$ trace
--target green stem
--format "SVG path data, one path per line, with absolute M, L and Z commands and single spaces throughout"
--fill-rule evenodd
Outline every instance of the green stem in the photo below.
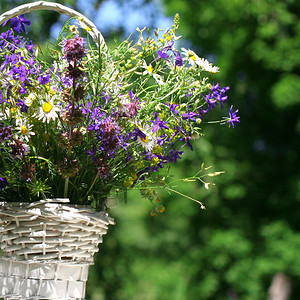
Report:
M 87 198 L 91 190 L 95 184 L 99 177 L 98 172 L 96 172 L 95 176 L 92 183 L 89 188 L 84 197 L 84 199 Z
M 68 196 L 68 190 L 69 182 L 69 178 L 68 176 L 65 180 L 64 191 L 64 198 L 67 198 Z
M 168 187 L 166 187 L 166 190 L 168 190 L 175 193 L 179 194 L 179 195 L 191 200 L 199 204 L 201 208 L 202 209 L 206 209 L 202 202 L 199 201 L 193 198 L 183 194 L 175 190 Z

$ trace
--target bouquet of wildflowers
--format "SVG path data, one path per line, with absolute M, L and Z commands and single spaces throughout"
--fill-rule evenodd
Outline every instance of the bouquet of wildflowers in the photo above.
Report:
M 193 150 L 193 141 L 202 135 L 201 127 L 208 113 L 217 107 L 223 108 L 228 100 L 226 94 L 229 88 L 210 83 L 210 76 L 219 71 L 218 67 L 214 66 L 205 59 L 198 57 L 193 51 L 185 49 L 177 50 L 176 45 L 179 20 L 176 15 L 173 27 L 163 32 L 156 30 L 152 35 L 145 29 L 139 30 L 139 41 L 135 43 L 126 40 L 112 50 L 96 46 L 86 33 L 91 30 L 78 19 L 68 21 L 56 41 L 52 46 L 46 59 L 40 59 L 39 49 L 25 35 L 25 27 L 31 23 L 21 15 L 7 22 L 8 30 L 0 34 L 1 69 L 0 82 L 0 200 L 29 202 L 45 198 L 65 197 L 70 199 L 71 203 L 92 205 L 99 209 L 105 208 L 106 198 L 113 194 L 126 195 L 126 189 L 136 188 L 151 201 L 158 212 L 164 209 L 157 202 L 157 195 L 152 186 L 168 187 L 168 166 L 175 163 L 188 151 Z M 228 116 L 220 120 L 221 125 L 227 123 L 233 126 L 240 119 L 231 106 Z M 199 172 L 194 178 L 202 180 Z

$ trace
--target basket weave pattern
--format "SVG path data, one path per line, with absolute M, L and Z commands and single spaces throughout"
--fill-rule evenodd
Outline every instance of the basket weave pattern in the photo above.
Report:
M 102 236 L 107 233 L 108 225 L 115 223 L 105 212 L 95 212 L 87 207 L 65 204 L 68 199 L 49 199 L 29 204 L 0 202 L 0 227 L 1 231 L 0 238 L 3 256 L 0 260 L 0 293 L 7 299 L 84 299 L 89 264 L 93 264 L 93 256 L 98 250 L 98 244 L 102 242 Z
M 114 224 L 113 220 L 103 212 L 97 213 L 88 208 L 83 207 L 66 205 L 61 203 L 51 203 L 58 200 L 48 200 L 31 204 L 15 203 L 0 203 L 1 247 L 7 257 L 10 257 L 16 260 L 52 260 L 84 262 L 89 263 L 93 261 L 93 256 L 98 250 L 98 244 L 102 242 L 102 235 L 107 234 L 108 224 Z

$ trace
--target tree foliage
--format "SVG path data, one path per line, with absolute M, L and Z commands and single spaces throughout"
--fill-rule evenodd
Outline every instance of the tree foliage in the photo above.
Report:
M 221 69 L 219 81 L 230 86 L 231 101 L 240 108 L 241 123 L 234 131 L 216 126 L 183 162 L 177 176 L 187 176 L 203 161 L 213 165 L 216 170 L 225 170 L 225 174 L 217 177 L 215 187 L 208 193 L 199 187 L 193 190 L 193 196 L 200 197 L 207 207 L 206 211 L 198 211 L 194 204 L 173 196 L 163 196 L 166 207 L 166 213 L 153 219 L 143 218 L 133 211 L 137 206 L 138 200 L 127 206 L 131 213 L 120 216 L 114 211 L 118 224 L 115 232 L 121 253 L 116 254 L 116 267 L 112 267 L 110 276 L 103 270 L 104 282 L 112 282 L 116 289 L 111 289 L 104 299 L 142 299 L 169 299 L 266 299 L 273 275 L 283 271 L 292 281 L 292 294 L 290 299 L 296 299 L 300 292 L 297 276 L 300 261 L 297 257 L 299 240 L 299 212 L 296 208 L 300 198 L 299 155 L 300 113 L 299 82 L 300 4 L 296 1 L 263 0 L 237 1 L 215 0 L 206 1 L 164 0 L 168 15 L 181 14 L 181 33 L 191 41 L 193 49 L 201 56 L 215 58 L 215 62 Z M 179 186 L 182 191 L 191 192 L 191 187 Z M 132 227 L 137 227 L 129 239 Z M 103 259 L 99 256 L 96 266 Z

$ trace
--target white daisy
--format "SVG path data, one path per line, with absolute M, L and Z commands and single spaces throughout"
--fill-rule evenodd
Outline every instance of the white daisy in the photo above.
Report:
M 40 102 L 42 104 L 41 105 L 38 109 L 38 113 L 37 118 L 41 120 L 43 121 L 41 122 L 45 122 L 49 123 L 51 120 L 55 120 L 58 116 L 56 112 L 61 111 L 61 107 L 58 105 L 54 104 L 55 98 L 55 96 L 50 97 L 52 96 L 50 94 L 46 94 L 45 97 L 45 99 Z
M 145 69 L 145 71 L 141 74 L 144 75 L 153 75 L 153 73 L 154 69 L 150 63 L 149 65 L 145 62 L 147 61 L 143 61 L 143 65 L 141 67 Z
M 36 94 L 31 92 L 26 98 L 25 96 L 24 103 L 27 105 L 25 106 L 31 107 L 34 102 L 37 98 L 37 95 Z
M 219 67 L 211 65 L 213 64 L 211 63 L 207 60 L 203 58 L 200 58 L 198 62 L 197 63 L 198 66 L 204 71 L 210 72 L 211 73 L 215 73 L 219 72 Z
M 18 131 L 18 135 L 21 141 L 25 142 L 29 142 L 30 137 L 35 134 L 32 130 L 33 125 L 26 122 L 26 120 L 22 119 L 18 119 L 16 122 L 17 127 Z
M 148 125 L 144 125 L 142 126 L 136 123 L 137 126 L 139 130 L 138 136 L 138 140 L 144 148 L 147 151 L 151 151 L 155 146 L 157 142 L 156 134 L 152 132 L 152 127 L 151 127 Z
M 140 66 L 146 70 L 141 74 L 144 75 L 151 75 L 155 80 L 158 85 L 163 85 L 164 83 L 162 76 L 161 76 L 158 74 L 154 73 L 154 69 L 151 64 L 147 65 L 148 64 L 144 61 L 143 60 L 143 64 L 144 65 Z
M 182 52 L 182 53 L 185 57 L 184 56 L 183 60 L 187 60 L 188 62 L 191 66 L 195 66 L 199 64 L 196 63 L 200 60 L 200 58 L 194 51 L 185 49 L 186 48 L 181 48 Z
M 213 73 L 219 72 L 219 68 L 217 66 L 213 66 L 209 61 L 203 58 L 200 58 L 194 51 L 185 49 L 186 48 L 182 48 L 182 52 L 185 57 L 184 60 L 187 60 L 190 65 L 194 67 L 197 66 L 201 68 L 201 70 Z

